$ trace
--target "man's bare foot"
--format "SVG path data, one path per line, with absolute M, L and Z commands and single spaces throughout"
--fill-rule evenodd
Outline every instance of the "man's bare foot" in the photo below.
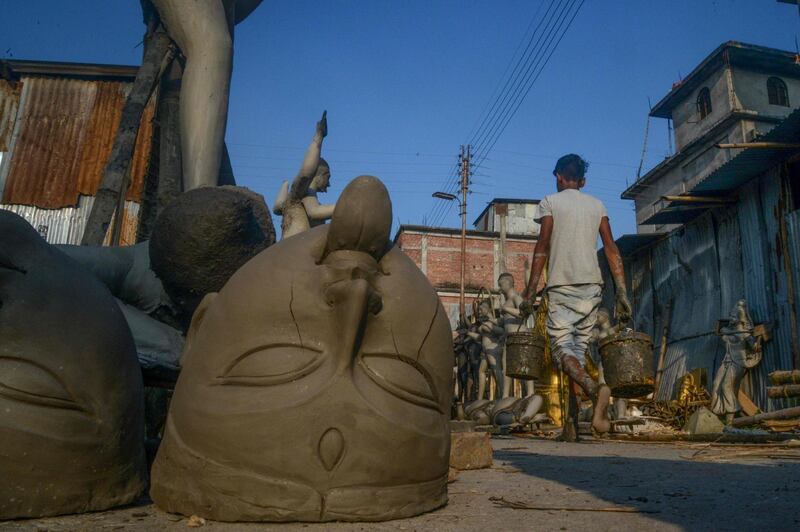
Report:
M 592 427 L 597 433 L 604 434 L 610 432 L 611 426 L 608 416 L 608 409 L 611 393 L 611 389 L 606 385 L 601 385 L 598 390 L 597 393 L 593 411 Z

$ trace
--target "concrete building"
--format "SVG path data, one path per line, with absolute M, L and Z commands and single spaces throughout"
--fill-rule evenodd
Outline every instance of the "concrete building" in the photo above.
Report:
M 639 233 L 666 231 L 676 227 L 670 212 L 688 209 L 686 205 L 672 205 L 661 197 L 686 194 L 714 171 L 736 156 L 738 151 L 718 148 L 720 143 L 743 143 L 757 140 L 788 116 L 800 103 L 800 70 L 797 53 L 730 41 L 719 46 L 652 108 L 650 116 L 668 119 L 672 122 L 676 152 L 645 174 L 622 194 L 623 199 L 634 199 Z
M 796 147 L 800 134 L 800 69 L 792 53 L 730 42 L 722 45 L 652 110 L 656 116 L 671 116 L 675 122 L 677 153 L 644 176 L 621 195 L 636 202 L 638 233 L 623 236 L 616 242 L 622 251 L 634 309 L 634 328 L 652 335 L 656 347 L 653 356 L 657 366 L 661 341 L 666 345 L 661 385 L 656 396 L 663 400 L 675 398 L 680 377 L 697 368 L 707 369 L 709 387 L 725 353 L 724 344 L 715 332 L 718 319 L 725 318 L 739 299 L 746 299 L 752 319 L 771 328 L 772 339 L 764 344 L 764 359 L 743 381 L 743 391 L 764 411 L 789 406 L 788 400 L 767 398 L 769 372 L 800 368 L 800 334 L 798 330 L 800 300 L 800 150 Z M 613 283 L 605 267 L 606 285 L 604 305 L 613 309 Z M 717 149 L 716 143 L 743 143 L 745 147 L 735 150 Z M 705 110 L 704 87 L 709 89 L 711 111 L 703 118 Z M 664 195 L 680 195 L 683 199 L 660 199 Z
M 15 212 L 30 222 L 49 243 L 79 243 L 113 145 L 124 103 L 139 67 L 129 66 L 11 60 L 0 61 L 0 208 Z M 149 169 L 154 128 L 155 97 L 144 110 L 130 169 L 130 186 L 127 192 L 121 238 L 122 245 L 135 243 L 140 201 Z
M 510 234 L 531 235 L 537 236 L 539 232 L 539 224 L 535 221 L 538 205 L 540 200 L 536 199 L 495 198 L 489 202 L 473 223 L 474 229 L 482 231 L 494 231 L 500 233 L 505 232 Z
M 474 222 L 475 229 L 467 231 L 466 244 L 465 295 L 467 316 L 472 314 L 472 303 L 481 293 L 496 292 L 498 275 L 506 271 L 514 276 L 516 288 L 522 292 L 529 274 L 530 262 L 538 235 L 538 225 L 534 222 L 537 200 L 496 198 L 492 200 Z M 409 225 L 401 225 L 395 237 L 395 242 L 427 276 L 439 295 L 453 326 L 457 324 L 459 313 L 460 270 L 461 262 L 461 244 L 460 229 Z M 504 236 L 498 229 L 503 225 L 509 229 Z

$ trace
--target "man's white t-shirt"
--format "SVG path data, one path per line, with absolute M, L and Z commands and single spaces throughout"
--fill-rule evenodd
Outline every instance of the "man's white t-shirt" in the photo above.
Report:
M 575 189 L 567 189 L 547 196 L 538 205 L 537 220 L 547 216 L 553 216 L 553 229 L 551 239 L 547 275 L 547 287 L 584 284 L 603 284 L 597 256 L 597 238 L 602 218 L 609 216 L 601 200 Z

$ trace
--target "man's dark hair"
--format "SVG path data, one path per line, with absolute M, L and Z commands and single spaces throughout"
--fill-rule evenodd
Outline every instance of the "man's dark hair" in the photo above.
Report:
M 589 164 L 577 154 L 568 154 L 559 158 L 553 171 L 553 175 L 559 174 L 568 180 L 577 181 L 585 178 L 585 174 L 588 169 Z

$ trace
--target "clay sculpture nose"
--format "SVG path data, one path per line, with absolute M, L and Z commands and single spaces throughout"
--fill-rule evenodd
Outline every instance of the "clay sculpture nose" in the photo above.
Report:
M 381 297 L 374 287 L 373 279 L 379 274 L 378 261 L 389 248 L 392 210 L 388 192 L 381 181 L 371 176 L 358 176 L 346 186 L 336 205 L 327 238 L 325 256 L 322 260 L 326 278 L 325 296 L 327 303 L 335 308 L 335 318 L 340 332 L 339 360 L 350 363 L 358 352 L 368 313 L 378 313 L 381 307 Z
M 336 328 L 340 333 L 336 350 L 337 364 L 340 368 L 349 365 L 359 350 L 364 330 L 371 292 L 375 292 L 365 279 L 339 281 L 329 285 L 325 292 L 326 299 L 334 308 L 334 319 L 336 323 Z

